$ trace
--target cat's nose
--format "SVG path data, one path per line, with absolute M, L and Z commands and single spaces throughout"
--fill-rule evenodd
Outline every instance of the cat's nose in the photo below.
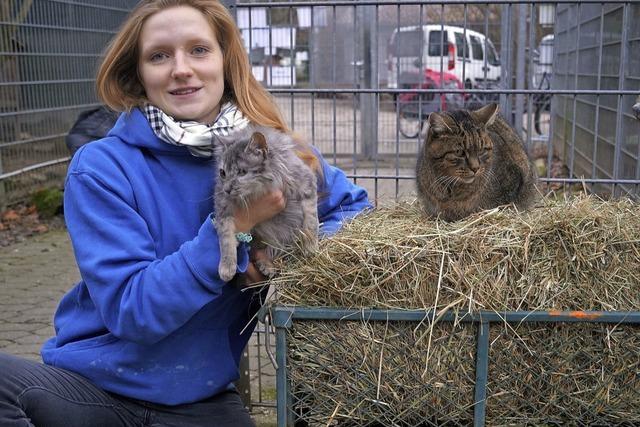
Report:
M 471 157 L 469 158 L 468 159 L 468 166 L 471 171 L 475 173 L 479 170 L 480 166 L 478 159 Z

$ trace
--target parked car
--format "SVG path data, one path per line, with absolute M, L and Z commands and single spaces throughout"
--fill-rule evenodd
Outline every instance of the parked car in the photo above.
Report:
M 443 93 L 431 92 L 427 93 L 411 92 L 398 94 L 399 129 L 401 134 L 408 138 L 413 138 L 419 135 L 429 114 L 435 111 L 443 111 L 452 110 L 463 107 L 465 99 L 465 95 L 461 93 Z M 410 88 L 423 89 L 463 89 L 463 85 L 456 75 L 452 73 L 438 71 L 427 68 L 425 71 L 420 83 L 414 85 Z
M 482 33 L 456 26 L 431 24 L 430 25 L 401 27 L 394 30 L 389 40 L 387 61 L 388 71 L 388 88 L 405 88 L 420 83 L 414 79 L 420 76 L 420 69 L 442 70 L 455 75 L 468 88 L 481 86 L 485 87 L 493 85 L 499 80 L 501 72 L 499 57 L 491 40 Z

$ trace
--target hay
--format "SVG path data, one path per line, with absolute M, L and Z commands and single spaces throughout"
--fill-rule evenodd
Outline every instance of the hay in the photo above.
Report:
M 351 222 L 337 236 L 321 241 L 319 252 L 310 258 L 292 258 L 280 263 L 281 273 L 270 282 L 276 287 L 274 304 L 299 306 L 395 309 L 451 309 L 455 311 L 573 310 L 640 311 L 640 209 L 631 200 L 604 201 L 588 195 L 567 200 L 544 199 L 536 208 L 524 213 L 502 208 L 480 213 L 454 224 L 425 218 L 414 202 L 378 209 Z M 460 425 L 473 423 L 473 391 L 475 383 L 475 325 L 426 321 L 420 322 L 295 321 L 288 332 L 288 374 L 294 411 L 311 425 Z M 517 325 L 495 324 L 491 327 L 486 425 L 623 425 L 640 422 L 640 331 L 638 326 L 575 324 L 524 323 Z
M 292 258 L 280 265 L 281 273 L 271 281 L 277 292 L 277 303 L 286 305 L 415 309 L 448 307 L 466 311 L 485 310 L 640 310 L 640 208 L 630 200 L 603 201 L 592 196 L 581 196 L 567 201 L 546 199 L 537 207 L 524 213 L 504 208 L 483 212 L 455 223 L 427 219 L 421 213 L 416 203 L 378 209 L 351 222 L 337 235 L 320 243 L 319 252 L 311 257 Z

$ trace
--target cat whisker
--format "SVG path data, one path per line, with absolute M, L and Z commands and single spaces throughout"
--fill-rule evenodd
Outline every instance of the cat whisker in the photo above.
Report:
M 449 185 L 452 177 L 450 176 L 445 175 L 439 177 L 432 183 L 430 187 L 435 190 L 437 191 L 441 189 L 442 190 L 447 190 L 449 189 Z
M 244 210 L 248 210 L 249 208 L 248 202 L 245 196 L 243 195 L 240 197 L 240 201 Z

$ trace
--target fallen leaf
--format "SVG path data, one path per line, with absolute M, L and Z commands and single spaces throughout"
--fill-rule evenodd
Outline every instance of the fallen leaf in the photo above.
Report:
M 9 210 L 8 210 L 3 214 L 2 219 L 4 221 L 14 221 L 19 219 L 20 217 L 16 211 L 11 209 Z

